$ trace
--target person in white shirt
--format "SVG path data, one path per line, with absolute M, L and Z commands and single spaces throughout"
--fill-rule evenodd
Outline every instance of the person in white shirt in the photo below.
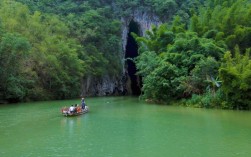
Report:
M 71 107 L 69 109 L 70 113 L 74 113 L 75 109 L 75 108 L 72 104 Z

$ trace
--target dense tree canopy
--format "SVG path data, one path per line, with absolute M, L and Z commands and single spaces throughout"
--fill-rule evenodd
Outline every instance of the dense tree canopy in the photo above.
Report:
M 135 61 L 138 69 L 138 74 L 143 75 L 143 97 L 159 101 L 167 102 L 174 99 L 189 98 L 185 103 L 187 105 L 197 105 L 201 107 L 210 107 L 231 108 L 246 109 L 251 107 L 250 96 L 250 61 L 249 49 L 244 56 L 244 52 L 251 46 L 250 39 L 250 31 L 251 27 L 250 18 L 250 10 L 251 4 L 248 0 L 226 1 L 218 1 L 208 0 L 202 5 L 198 5 L 197 11 L 193 11 L 188 24 L 184 23 L 182 17 L 176 16 L 172 22 L 173 23 L 165 24 L 148 31 L 146 37 L 138 37 L 134 34 L 140 46 L 140 54 Z M 233 59 L 231 53 L 235 56 Z
M 233 108 L 242 109 L 246 109 L 250 107 L 251 101 L 250 99 L 251 95 L 251 63 L 250 54 L 250 50 L 249 48 L 245 54 L 246 55 L 241 55 L 238 47 L 237 46 L 233 58 L 229 51 L 225 53 L 222 64 L 219 70 L 220 74 L 220 78 L 223 82 L 222 85 L 222 89 L 226 94 L 226 100 L 227 100 L 230 107 Z
M 83 75 L 84 62 L 78 58 L 78 52 L 81 47 L 75 39 L 67 37 L 70 31 L 66 25 L 56 16 L 42 14 L 39 12 L 30 13 L 28 8 L 22 4 L 6 0 L 8 1 L 1 1 L 0 9 L 1 27 L 0 54 L 1 52 L 1 91 L 3 91 L 2 97 L 10 101 L 18 101 L 28 99 L 35 100 L 40 99 L 63 98 L 68 98 L 79 93 L 78 88 L 81 76 Z M 74 87 L 76 90 L 72 90 Z
M 55 99 L 73 98 L 80 95 L 80 84 L 82 78 L 91 75 L 97 77 L 101 77 L 106 74 L 113 75 L 118 75 L 122 69 L 120 51 L 121 53 L 120 23 L 111 13 L 111 8 L 97 4 L 92 1 L 81 2 L 77 1 L 66 1 L 58 0 L 54 1 L 48 0 L 34 1 L 18 0 L 24 4 L 19 3 L 14 0 L 5 0 L 0 2 L 0 15 L 1 23 L 0 46 L 1 59 L 0 100 L 17 101 Z M 108 68 L 111 66 L 115 68 Z

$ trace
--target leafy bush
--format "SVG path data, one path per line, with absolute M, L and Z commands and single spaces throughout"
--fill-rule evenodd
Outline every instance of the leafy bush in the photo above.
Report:
M 239 50 L 237 46 L 235 52 L 235 54 L 233 58 L 231 54 L 232 53 L 228 52 L 224 55 L 224 57 L 223 61 L 219 70 L 220 76 L 221 81 L 222 79 L 222 89 L 226 96 L 226 98 L 229 103 L 229 108 L 243 109 L 247 109 L 250 108 L 251 104 L 250 98 L 251 94 L 251 62 L 249 53 L 249 49 L 245 55 L 241 55 Z
M 186 101 L 185 100 L 185 105 L 189 106 L 205 108 L 218 108 L 229 109 L 229 108 L 225 103 L 223 94 L 221 90 L 220 89 L 216 91 L 215 95 L 211 95 L 213 94 L 209 91 L 207 92 L 202 95 L 193 94 L 191 98 Z

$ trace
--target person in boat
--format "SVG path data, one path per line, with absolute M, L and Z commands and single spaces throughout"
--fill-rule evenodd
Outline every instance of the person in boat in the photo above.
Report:
M 80 113 L 82 110 L 80 106 L 77 106 L 77 113 Z
M 81 102 L 82 109 L 85 109 L 86 103 L 85 104 L 85 99 L 83 98 L 82 97 Z
M 78 106 L 76 103 L 74 107 L 74 111 L 76 114 Z
M 70 113 L 74 113 L 75 112 L 75 108 L 72 104 L 71 107 L 69 109 Z
M 75 111 L 76 113 L 80 113 L 81 111 L 81 107 L 77 104 L 75 104 Z

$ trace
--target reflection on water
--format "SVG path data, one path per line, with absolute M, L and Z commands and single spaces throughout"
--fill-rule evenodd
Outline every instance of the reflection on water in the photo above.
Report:
M 81 116 L 77 116 L 79 117 L 63 117 L 61 120 L 61 129 L 67 131 L 69 132 L 67 132 L 69 136 L 73 136 L 74 132 L 75 134 L 74 130 L 78 129 L 83 128 L 81 121 Z
M 89 113 L 75 117 L 63 117 L 60 113 L 60 107 L 79 102 L 79 100 L 44 102 L 30 103 L 10 106 L 6 105 L 0 106 L 0 156 L 77 156 L 100 157 L 108 156 L 121 157 L 138 156 L 136 157 L 169 156 L 182 157 L 184 156 L 199 157 L 203 156 L 208 157 L 217 156 L 226 157 L 233 156 L 248 157 L 251 153 L 251 125 L 250 121 L 251 117 L 251 112 L 212 110 L 165 106 L 143 103 L 136 98 L 128 97 L 111 97 L 107 98 L 90 98 L 86 100 L 91 109 Z

